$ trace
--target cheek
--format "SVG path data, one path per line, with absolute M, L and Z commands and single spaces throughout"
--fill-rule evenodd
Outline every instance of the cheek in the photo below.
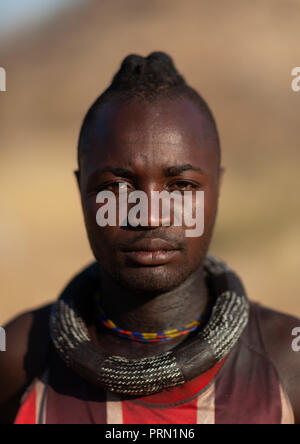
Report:
M 89 231 L 96 231 L 102 233 L 106 228 L 110 228 L 110 226 L 114 226 L 114 220 L 110 221 L 107 227 L 103 226 L 103 222 L 107 223 L 106 222 L 107 214 L 106 210 L 107 208 L 107 203 L 100 203 L 102 204 L 96 202 L 96 195 L 83 199 L 82 204 L 86 225 Z M 99 211 L 103 206 L 103 211 L 101 215 L 100 215 Z M 101 224 L 99 221 L 99 218 L 104 220 Z M 97 218 L 98 215 L 98 220 Z
M 82 204 L 86 228 L 91 247 L 97 259 L 102 258 L 109 259 L 112 253 L 111 245 L 113 245 L 115 240 L 117 236 L 117 227 L 100 227 L 97 223 L 97 212 L 101 206 L 96 201 L 96 197 L 94 198 L 88 198 L 82 201 Z
M 91 197 L 87 198 L 88 197 L 82 197 L 82 205 L 84 216 L 84 218 L 89 227 L 92 227 L 94 224 L 96 227 L 96 214 L 99 206 L 96 202 L 96 195 L 95 197 Z
M 215 215 L 218 203 L 218 188 L 217 183 L 212 186 L 208 187 L 205 191 L 204 204 L 204 209 L 205 225 L 209 228 L 214 222 Z
M 204 219 L 204 233 L 201 237 L 206 235 L 206 231 L 210 232 L 211 227 L 214 223 L 218 199 L 218 194 L 214 188 L 204 190 L 204 194 L 199 194 L 196 198 L 196 194 L 193 195 L 192 212 L 192 219 L 194 222 L 197 221 L 197 224 L 201 225 Z M 187 210 L 185 213 L 185 221 L 189 220 L 189 222 L 191 221 L 190 216 L 190 204 L 186 206 Z
M 218 195 L 215 189 L 207 189 L 204 194 L 204 212 L 201 212 L 201 217 L 205 216 L 204 217 L 204 233 L 200 236 L 186 239 L 187 258 L 188 256 L 192 262 L 201 262 L 208 250 L 214 226 L 218 199 Z M 196 205 L 196 199 L 195 202 Z

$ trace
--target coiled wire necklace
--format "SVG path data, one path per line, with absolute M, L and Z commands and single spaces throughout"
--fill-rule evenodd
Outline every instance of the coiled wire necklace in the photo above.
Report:
M 130 359 L 120 356 L 109 355 L 105 350 L 93 343 L 80 308 L 83 296 L 92 298 L 99 287 L 99 264 L 95 263 L 89 267 L 82 273 L 78 284 L 78 278 L 71 282 L 53 306 L 50 318 L 50 328 L 51 338 L 55 348 L 62 359 L 68 367 L 92 384 L 106 390 L 129 396 L 141 396 L 153 394 L 185 383 L 203 373 L 209 369 L 226 356 L 238 341 L 248 322 L 249 314 L 249 303 L 243 286 L 239 278 L 227 264 L 207 254 L 202 266 L 210 281 L 215 297 L 211 315 L 205 327 L 178 347 L 155 356 L 138 359 Z

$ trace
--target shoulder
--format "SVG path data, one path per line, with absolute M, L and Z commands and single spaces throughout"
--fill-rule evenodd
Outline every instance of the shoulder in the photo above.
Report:
M 45 365 L 50 344 L 49 319 L 52 305 L 47 305 L 32 311 L 27 312 L 20 315 L 15 318 L 4 327 L 6 335 L 6 351 L 0 353 L 0 422 L 4 420 L 1 417 L 8 407 L 18 401 L 26 388 L 32 381 L 37 376 L 42 372 Z
M 292 405 L 297 423 L 300 423 L 300 347 L 294 346 L 300 343 L 296 336 L 300 337 L 300 318 L 287 314 L 259 305 L 258 306 L 258 312 L 262 337 L 266 350 L 276 369 L 282 384 L 288 395 Z

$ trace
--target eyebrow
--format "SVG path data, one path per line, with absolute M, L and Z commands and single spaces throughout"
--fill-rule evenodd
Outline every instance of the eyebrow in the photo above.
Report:
M 183 164 L 185 165 L 176 166 L 172 166 L 165 169 L 165 175 L 168 177 L 176 176 L 179 175 L 184 172 L 190 170 L 195 171 L 203 175 L 205 174 L 203 170 L 199 167 L 195 167 L 190 164 Z
M 165 176 L 170 177 L 178 175 L 186 171 L 192 170 L 204 175 L 205 174 L 203 170 L 199 167 L 194 167 L 193 165 L 189 164 L 185 164 L 183 165 L 175 166 L 171 166 L 164 169 L 164 172 Z M 116 176 L 131 178 L 135 176 L 134 172 L 128 169 L 120 167 L 116 167 L 108 166 L 102 169 L 97 174 L 102 173 L 109 172 L 115 175 Z
M 124 168 L 118 167 L 113 167 L 109 166 L 102 169 L 101 169 L 100 173 L 103 173 L 108 172 L 112 173 L 116 176 L 131 178 L 135 176 L 134 172 L 130 170 Z

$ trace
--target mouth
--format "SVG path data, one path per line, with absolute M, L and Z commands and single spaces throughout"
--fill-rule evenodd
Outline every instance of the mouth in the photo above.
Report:
M 129 262 L 136 265 L 145 266 L 155 266 L 164 265 L 172 261 L 179 253 L 181 249 L 173 244 L 161 239 L 144 239 L 137 242 L 131 246 L 122 249 L 122 250 Z

